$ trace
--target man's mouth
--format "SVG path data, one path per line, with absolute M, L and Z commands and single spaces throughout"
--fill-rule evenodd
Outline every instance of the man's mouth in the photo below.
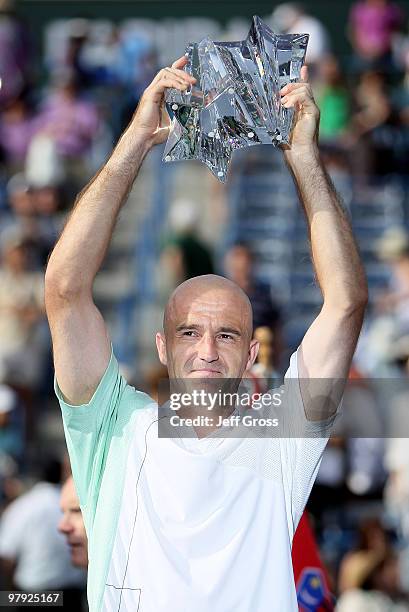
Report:
M 193 377 L 198 378 L 203 378 L 215 376 L 219 376 L 219 377 L 223 374 L 219 371 L 214 369 L 207 368 L 205 369 L 196 369 L 191 371 L 190 374 L 195 376 Z

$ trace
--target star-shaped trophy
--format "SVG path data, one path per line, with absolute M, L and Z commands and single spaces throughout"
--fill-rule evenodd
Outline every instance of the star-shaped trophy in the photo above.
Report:
M 165 162 L 196 159 L 206 164 L 215 176 L 222 182 L 226 182 L 229 163 L 233 150 L 260 144 L 271 144 L 276 145 L 289 142 L 294 111 L 282 106 L 279 92 L 286 84 L 299 80 L 308 42 L 308 34 L 277 35 L 259 17 L 255 16 L 246 40 L 234 42 L 214 42 L 209 38 L 188 45 L 186 53 L 188 60 L 185 70 L 197 80 L 195 85 L 185 92 L 170 88 L 166 94 L 166 106 L 172 122 L 163 158 Z

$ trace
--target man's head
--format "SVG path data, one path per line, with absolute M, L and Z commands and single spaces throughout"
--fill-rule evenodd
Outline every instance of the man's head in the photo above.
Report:
M 177 287 L 171 296 L 165 309 L 163 327 L 165 332 L 156 334 L 156 340 L 159 357 L 162 363 L 167 366 L 170 378 L 241 378 L 243 374 L 255 361 L 258 350 L 258 342 L 252 339 L 252 309 L 248 298 L 239 286 L 224 277 L 213 275 L 205 275 L 189 279 Z
M 63 514 L 58 527 L 59 531 L 66 536 L 67 542 L 70 548 L 72 564 L 77 567 L 82 567 L 86 568 L 88 564 L 88 549 L 87 538 L 79 501 L 72 476 L 70 476 L 63 485 L 61 493 L 60 504 Z

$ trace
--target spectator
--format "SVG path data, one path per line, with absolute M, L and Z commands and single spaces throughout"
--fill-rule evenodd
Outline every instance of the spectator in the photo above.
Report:
M 403 17 L 400 7 L 395 3 L 388 0 L 360 0 L 352 6 L 349 19 L 349 29 L 351 42 L 356 56 L 356 67 L 362 69 L 368 68 L 387 69 L 392 68 L 391 52 L 393 37 L 402 23 Z
M 342 74 L 338 60 L 333 55 L 328 55 L 322 59 L 319 67 L 317 92 L 316 97 L 321 113 L 320 135 L 321 143 L 330 144 L 336 144 L 345 134 L 349 126 L 351 115 L 351 106 L 349 93 Z
M 83 178 L 84 171 L 82 167 L 97 135 L 100 124 L 99 115 L 95 103 L 80 96 L 78 84 L 73 71 L 68 70 L 54 76 L 52 87 L 41 107 L 37 123 L 37 133 L 42 137 L 47 136 L 54 142 L 56 155 L 63 161 L 66 169 L 73 171 L 73 168 Z M 41 146 L 46 147 L 45 143 Z
M 379 519 L 375 518 L 371 518 L 363 521 L 359 527 L 357 545 L 355 550 L 347 554 L 343 559 L 340 567 L 338 584 L 340 593 L 351 589 L 358 588 L 365 582 L 366 577 L 373 568 L 377 567 L 391 549 L 388 535 Z
M 251 369 L 252 374 L 257 377 L 263 379 L 266 386 L 261 390 L 264 392 L 268 391 L 269 386 L 273 380 L 278 378 L 278 373 L 274 367 L 274 363 L 276 360 L 274 354 L 274 336 L 270 326 L 261 326 L 254 329 L 254 337 L 259 343 L 260 347 L 256 362 Z
M 26 244 L 20 232 L 10 231 L 3 239 L 1 252 L 2 256 L 2 264 L 0 268 L 0 358 L 1 378 L 9 383 L 24 387 L 33 388 L 39 383 L 42 372 L 42 356 L 48 346 L 41 334 L 40 325 L 43 319 L 44 312 L 43 299 L 43 281 L 42 274 L 30 270 Z
M 378 312 L 387 315 L 392 315 L 399 333 L 405 333 L 409 332 L 409 237 L 405 230 L 396 227 L 387 230 L 378 243 L 378 254 L 379 258 L 390 266 L 391 275 L 390 286 L 387 292 L 380 296 L 377 303 Z
M 66 43 L 65 68 L 72 70 L 78 85 L 81 89 L 89 85 L 90 83 L 88 74 L 82 64 L 82 56 L 83 50 L 88 40 L 90 31 L 90 22 L 86 19 L 78 18 L 74 18 L 67 23 L 68 35 Z
M 272 21 L 276 29 L 284 33 L 305 33 L 310 35 L 306 56 L 306 62 L 313 70 L 330 50 L 329 43 L 329 36 L 322 22 L 307 13 L 301 4 L 290 2 L 278 5 L 275 9 L 272 15 Z
M 39 189 L 55 187 L 62 183 L 65 177 L 64 161 L 66 164 L 69 158 L 65 158 L 59 153 L 57 141 L 55 135 L 40 130 L 33 138 L 27 152 L 25 167 L 25 176 L 31 187 Z M 58 129 L 58 125 L 54 126 Z
M 42 479 L 7 507 L 0 520 L 0 555 L 3 565 L 9 576 L 10 587 L 24 591 L 55 590 L 64 590 L 64 609 L 78 609 L 77 604 L 81 601 L 82 589 L 85 577 L 83 571 L 72 567 L 68 551 L 63 537 L 57 530 L 60 514 L 59 504 L 60 490 L 59 484 L 61 468 L 60 463 L 54 460 L 48 460 L 44 466 Z M 77 607 L 69 607 L 70 604 Z
M 91 29 L 87 40 L 81 52 L 80 60 L 84 70 L 88 75 L 93 85 L 103 85 L 106 87 L 112 85 L 116 85 L 118 80 L 116 73 L 116 64 L 118 60 L 118 34 L 116 25 L 109 21 L 99 21 L 94 23 Z
M 0 117 L 0 149 L 2 149 L 7 167 L 22 170 L 29 145 L 34 133 L 35 127 L 35 121 L 27 100 L 27 96 L 23 93 L 16 98 L 8 103 L 5 107 Z
M 226 276 L 235 282 L 246 292 L 250 299 L 253 310 L 253 327 L 256 328 L 266 326 L 274 331 L 280 320 L 279 308 L 272 301 L 270 287 L 255 279 L 253 266 L 254 260 L 250 248 L 243 242 L 239 242 L 230 247 L 225 256 L 225 266 Z
M 0 73 L 2 80 L 2 86 L 0 89 L 0 111 L 10 102 L 18 97 L 25 88 L 28 82 L 30 74 L 31 56 L 31 46 L 26 27 L 17 17 L 14 11 L 15 0 L 0 0 Z
M 253 256 L 248 246 L 244 243 L 236 243 L 227 251 L 224 261 L 226 276 L 241 287 L 249 297 L 253 311 L 253 329 L 267 326 L 273 332 L 272 347 L 272 364 L 274 368 L 279 368 L 282 347 L 281 330 L 281 317 L 279 308 L 273 301 L 271 294 L 271 290 L 269 286 L 257 280 L 254 275 L 253 261 Z
M 346 439 L 347 465 L 348 470 L 347 483 L 349 491 L 358 496 L 374 496 L 381 497 L 386 478 L 385 471 L 383 467 L 385 420 L 380 405 L 380 399 L 375 387 L 363 375 L 354 362 L 349 373 L 349 382 L 345 391 L 343 401 L 344 412 L 338 431 Z
M 14 225 L 16 219 L 23 219 L 32 217 L 35 213 L 34 204 L 28 183 L 23 173 L 19 173 L 12 176 L 6 185 L 7 199 L 10 209 L 2 213 L 1 222 L 1 229 L 3 230 L 9 226 Z
M 372 130 L 386 122 L 391 112 L 391 105 L 389 97 L 384 74 L 373 70 L 369 70 L 361 74 L 356 90 L 356 102 L 358 111 L 354 118 L 356 127 L 361 129 L 362 133 Z
M 385 75 L 379 71 L 369 70 L 361 74 L 355 90 L 355 99 L 356 111 L 353 116 L 352 123 L 352 134 L 355 141 L 353 153 L 353 170 L 357 177 L 366 181 L 371 177 L 383 176 L 393 173 L 399 172 L 406 157 L 402 159 L 401 134 L 401 128 L 399 116 L 392 104 L 388 89 Z
M 351 574 L 354 578 L 355 587 L 345 591 L 340 598 L 336 607 L 336 612 L 408 612 L 407 599 L 401 589 L 399 575 L 397 556 L 391 552 L 375 554 L 368 552 L 355 562 L 354 568 L 350 567 Z
M 246 380 L 246 386 L 249 394 L 264 393 L 275 386 L 275 380 L 279 379 L 279 374 L 274 367 L 274 336 L 270 327 L 266 326 L 254 328 L 254 337 L 259 343 L 259 350 L 256 361 L 251 368 L 247 371 L 245 376 Z
M 173 287 L 186 280 L 195 276 L 207 274 L 212 274 L 214 270 L 211 253 L 208 247 L 203 242 L 199 236 L 197 231 L 198 219 L 192 202 L 182 200 L 175 203 L 170 212 L 170 223 L 171 233 L 166 241 L 164 250 L 162 254 L 162 263 L 167 280 Z
M 382 236 L 375 244 L 378 259 L 388 266 L 388 286 L 377 294 L 374 304 L 373 316 L 363 338 L 362 347 L 358 354 L 360 366 L 365 372 L 370 373 L 376 378 L 380 376 L 397 378 L 401 376 L 401 361 L 395 352 L 400 350 L 399 342 L 401 338 L 409 333 L 409 237 L 405 228 L 401 226 L 393 226 L 384 232 Z M 383 400 L 390 399 L 390 387 L 386 396 Z M 378 393 L 383 391 L 378 385 Z
M 155 49 L 149 37 L 138 32 L 133 31 L 132 28 L 123 28 L 120 35 L 116 69 L 119 80 L 125 87 L 134 93 L 134 99 L 138 100 L 144 90 L 149 84 L 154 74 L 157 67 L 157 59 Z
M 52 75 L 68 69 L 74 72 L 81 86 L 84 85 L 82 68 L 80 65 L 80 58 L 83 48 L 87 41 L 90 27 L 90 23 L 88 19 L 83 18 L 63 19 L 52 21 L 46 25 L 44 35 L 44 51 L 42 59 L 47 72 Z
M 121 134 L 130 121 L 141 96 L 145 88 L 151 81 L 157 69 L 158 65 L 157 54 L 152 42 L 148 36 L 141 35 L 141 33 L 133 31 L 132 28 L 123 28 L 120 34 L 118 42 L 116 60 L 114 67 L 117 79 L 124 89 L 123 96 L 123 101 L 119 109 L 119 113 L 114 119 L 117 124 L 116 128 Z
M 65 481 L 61 491 L 60 504 L 63 515 L 59 522 L 58 529 L 66 538 L 70 551 L 72 564 L 76 567 L 87 568 L 88 564 L 88 545 L 86 532 L 79 501 L 72 476 Z
M 42 269 L 47 260 L 48 255 L 61 229 L 62 221 L 60 217 L 61 199 L 60 190 L 52 186 L 47 186 L 35 189 L 31 187 L 23 173 L 19 173 L 10 179 L 7 185 L 7 192 L 10 209 L 0 214 L 0 244 L 3 238 L 7 239 L 7 234 L 13 231 L 21 234 L 25 241 L 31 269 Z

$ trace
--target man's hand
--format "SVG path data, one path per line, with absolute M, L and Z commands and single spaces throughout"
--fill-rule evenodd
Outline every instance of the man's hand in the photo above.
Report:
M 303 150 L 316 147 L 318 143 L 319 121 L 320 113 L 314 99 L 311 86 L 308 82 L 308 68 L 304 65 L 301 70 L 301 82 L 288 84 L 281 91 L 281 102 L 285 108 L 295 108 L 294 126 L 291 135 L 290 146 L 292 151 Z
M 181 91 L 185 91 L 195 83 L 197 79 L 187 74 L 182 68 L 187 64 L 187 58 L 184 56 L 174 62 L 171 68 L 166 67 L 160 70 L 152 82 L 145 91 L 142 97 L 133 121 L 133 128 L 136 134 L 140 135 L 152 145 L 163 143 L 167 138 L 169 131 L 169 119 L 164 109 L 164 93 L 167 88 L 173 88 Z

